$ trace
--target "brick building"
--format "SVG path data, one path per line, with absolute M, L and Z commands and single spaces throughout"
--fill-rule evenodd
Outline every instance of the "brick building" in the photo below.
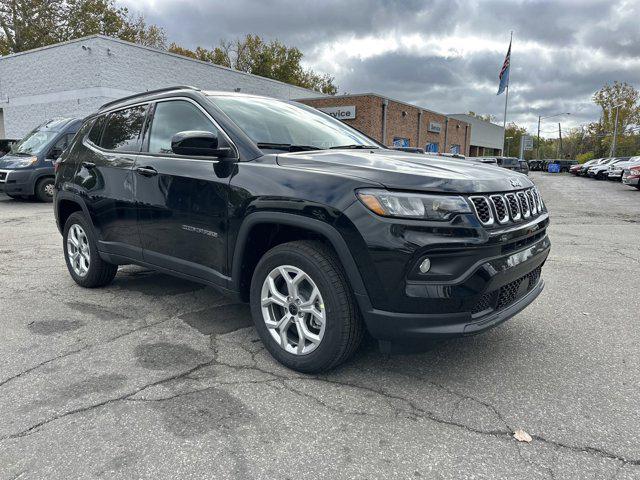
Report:
M 417 147 L 433 152 L 451 152 L 469 155 L 471 132 L 471 123 L 413 105 L 371 93 L 364 94 L 342 95 L 328 97 L 317 97 L 298 99 L 297 101 L 320 109 L 364 132 L 371 137 L 386 145 Z

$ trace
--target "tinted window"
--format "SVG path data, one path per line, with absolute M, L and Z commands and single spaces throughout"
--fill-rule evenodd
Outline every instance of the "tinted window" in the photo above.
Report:
M 168 154 L 172 153 L 171 146 L 171 139 L 178 132 L 194 130 L 199 131 L 206 131 L 217 134 L 218 132 L 216 128 L 204 113 L 189 101 L 175 101 L 159 102 L 156 106 L 150 133 L 149 150 L 150 153 L 163 153 Z
M 95 120 L 91 129 L 88 135 L 89 140 L 96 145 L 100 145 L 100 139 L 105 120 L 105 116 L 100 116 Z
M 102 147 L 109 150 L 122 151 L 138 151 L 140 145 L 142 128 L 145 117 L 146 106 L 138 106 L 114 112 L 107 116 L 106 124 L 100 145 Z

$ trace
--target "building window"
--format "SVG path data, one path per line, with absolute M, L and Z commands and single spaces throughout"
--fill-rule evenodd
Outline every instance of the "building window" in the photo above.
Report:
M 393 142 L 393 146 L 396 147 L 408 147 L 410 146 L 410 142 L 408 138 L 398 137 L 394 137 Z
M 437 153 L 439 150 L 439 143 L 435 142 L 431 142 L 427 144 L 426 145 L 425 151 L 431 153 Z
M 452 144 L 450 150 L 451 153 L 455 154 L 459 154 L 460 152 L 460 145 L 458 144 Z

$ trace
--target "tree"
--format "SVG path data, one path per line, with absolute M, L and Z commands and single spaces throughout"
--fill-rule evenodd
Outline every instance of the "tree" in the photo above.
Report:
M 170 45 L 169 51 L 192 58 L 209 62 L 244 72 L 278 80 L 287 83 L 329 94 L 337 94 L 337 87 L 334 83 L 334 78 L 329 75 L 319 74 L 309 69 L 304 69 L 301 63 L 304 54 L 296 47 L 289 47 L 277 40 L 272 40 L 267 43 L 259 35 L 248 35 L 234 41 L 220 41 L 219 46 L 209 50 L 199 46 L 194 50 L 186 49 L 174 43 Z
M 505 154 L 506 156 L 519 157 L 520 147 L 520 143 L 522 140 L 522 136 L 527 134 L 526 128 L 519 126 L 513 122 L 512 122 L 507 125 L 505 132 L 505 142 L 508 146 Z
M 131 14 L 127 8 L 115 6 L 114 0 L 0 0 L 0 54 L 10 54 L 94 34 L 101 34 L 157 48 L 166 48 L 166 36 L 160 27 L 153 25 L 147 25 L 143 17 Z
M 468 115 L 469 115 L 487 122 L 491 122 L 495 121 L 496 117 L 494 115 L 486 114 L 477 114 L 476 112 L 470 111 L 469 110 Z

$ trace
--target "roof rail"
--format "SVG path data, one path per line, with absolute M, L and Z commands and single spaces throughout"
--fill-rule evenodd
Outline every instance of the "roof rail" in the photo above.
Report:
M 185 89 L 199 91 L 202 89 L 192 86 L 180 85 L 179 86 L 175 86 L 160 88 L 161 89 L 150 90 L 143 92 L 120 98 L 106 103 L 100 106 L 99 111 L 105 109 L 105 108 L 122 102 L 128 100 L 147 95 L 160 93 L 175 90 Z

